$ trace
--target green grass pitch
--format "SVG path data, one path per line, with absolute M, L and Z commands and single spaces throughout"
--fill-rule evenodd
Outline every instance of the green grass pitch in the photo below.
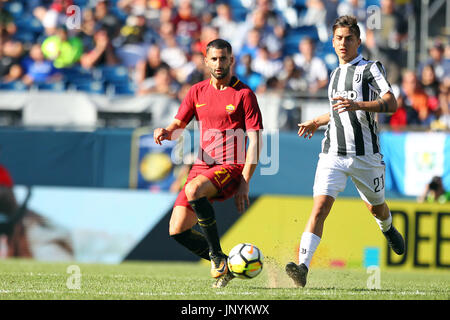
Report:
M 434 299 L 445 300 L 450 299 L 450 274 L 449 270 L 425 271 L 380 270 L 380 289 L 368 289 L 367 282 L 369 275 L 365 269 L 312 269 L 309 274 L 307 287 L 303 288 L 295 288 L 284 273 L 282 266 L 266 263 L 263 271 L 257 278 L 250 280 L 234 279 L 225 289 L 211 289 L 213 280 L 209 277 L 208 265 L 197 263 L 175 262 L 127 262 L 117 265 L 82 264 L 72 263 L 48 263 L 17 259 L 0 260 L 0 300 L 34 300 L 133 300 L 137 299 L 154 300 L 325 300 L 333 299 L 346 300 L 402 300 L 407 299 L 430 300 Z M 68 270 L 69 265 L 77 265 L 81 273 L 80 282 L 74 282 Z M 67 285 L 79 283 L 79 289 L 69 289 Z

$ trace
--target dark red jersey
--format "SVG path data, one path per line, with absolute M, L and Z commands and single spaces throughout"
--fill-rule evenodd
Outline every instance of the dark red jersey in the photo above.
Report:
M 250 131 L 263 130 L 262 117 L 256 97 L 252 90 L 235 77 L 232 77 L 230 84 L 225 90 L 217 90 L 211 83 L 210 79 L 200 82 L 191 87 L 181 105 L 175 118 L 188 124 L 194 117 L 199 122 L 200 134 L 200 160 L 209 164 L 218 164 L 222 163 L 233 164 L 245 164 L 246 144 L 245 132 Z

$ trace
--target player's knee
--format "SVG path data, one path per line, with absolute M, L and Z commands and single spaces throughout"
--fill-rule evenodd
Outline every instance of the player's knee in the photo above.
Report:
M 196 200 L 200 198 L 201 197 L 200 190 L 200 185 L 197 183 L 193 181 L 192 181 L 185 185 L 185 192 L 187 200 L 190 201 Z
M 170 224 L 169 222 L 169 236 L 171 236 L 172 237 L 182 233 L 187 230 L 190 229 L 185 226 L 184 225 L 171 222 Z

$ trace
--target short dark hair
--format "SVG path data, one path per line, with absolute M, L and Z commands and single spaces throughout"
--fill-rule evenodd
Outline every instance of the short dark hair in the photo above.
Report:
M 358 26 L 356 17 L 350 15 L 346 15 L 338 18 L 336 20 L 332 28 L 333 32 L 333 36 L 334 34 L 336 29 L 342 27 L 348 27 L 353 34 L 359 39 L 360 37 L 360 31 L 359 26 Z
M 210 41 L 207 45 L 206 49 L 206 53 L 208 52 L 210 48 L 221 49 L 227 49 L 228 53 L 232 54 L 232 49 L 231 45 L 228 41 L 221 39 L 217 39 Z

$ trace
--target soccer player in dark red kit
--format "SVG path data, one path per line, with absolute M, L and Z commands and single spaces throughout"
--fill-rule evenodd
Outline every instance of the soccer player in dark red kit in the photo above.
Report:
M 217 280 L 212 287 L 225 287 L 233 277 L 227 266 L 227 256 L 222 251 L 218 234 L 214 210 L 211 201 L 218 200 L 222 201 L 234 196 L 238 211 L 242 213 L 249 204 L 249 183 L 257 165 L 261 149 L 262 117 L 255 95 L 250 88 L 232 74 L 234 59 L 231 46 L 226 40 L 216 39 L 207 44 L 205 63 L 211 74 L 211 78 L 193 85 L 182 102 L 174 121 L 166 128 L 159 128 L 154 130 L 154 140 L 158 145 L 164 140 L 176 140 L 188 123 L 195 117 L 199 124 L 201 141 L 199 154 L 189 174 L 185 185 L 176 199 L 169 224 L 169 233 L 172 238 L 198 256 L 211 261 L 211 276 Z M 198 223 L 202 234 L 191 228 Z

